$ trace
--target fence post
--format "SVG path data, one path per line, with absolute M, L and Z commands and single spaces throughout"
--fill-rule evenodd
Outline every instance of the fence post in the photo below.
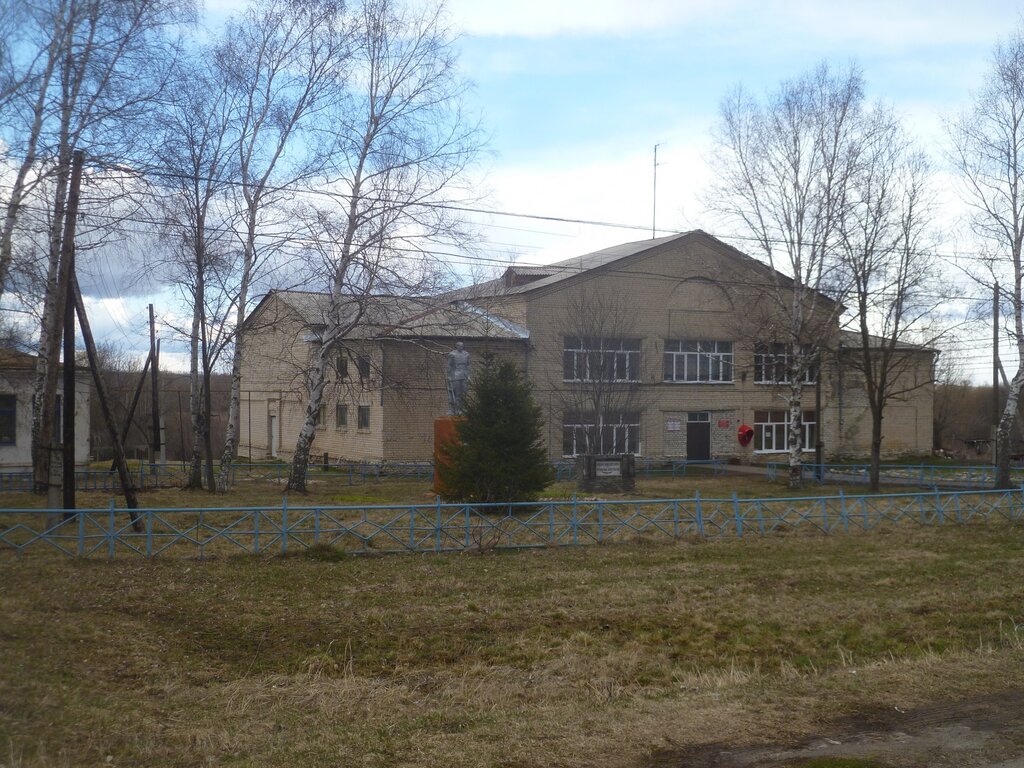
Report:
M 830 532 L 829 529 L 829 523 L 827 501 L 823 496 L 820 502 L 822 513 L 822 519 L 823 529 L 826 534 Z
M 442 532 L 441 528 L 442 522 L 441 496 L 436 496 L 436 514 L 435 537 L 435 552 L 441 552 L 441 547 Z
M 153 542 L 152 539 L 153 535 L 152 510 L 146 510 L 146 555 L 147 559 L 152 558 L 152 546 Z
M 733 491 L 732 495 L 737 533 L 739 538 L 743 538 L 743 526 L 738 497 L 737 492 Z
M 603 543 L 603 521 L 604 503 L 600 501 L 597 502 L 598 520 L 598 543 Z
M 704 539 L 704 523 L 702 513 L 702 508 L 701 495 L 699 489 L 697 489 L 694 495 L 696 515 L 696 522 L 699 536 Z
M 679 537 L 679 504 L 678 500 L 673 500 L 673 537 L 678 540 Z
M 577 523 L 578 519 L 577 512 L 577 497 L 574 492 L 572 505 L 571 518 L 572 536 L 573 546 L 578 545 L 578 534 Z
M 416 507 L 411 507 L 410 510 L 409 533 L 409 549 L 414 552 L 416 548 L 415 541 L 415 525 Z
M 281 555 L 286 557 L 287 551 L 288 527 L 287 514 L 287 497 L 285 496 L 282 500 L 281 542 Z
M 112 560 L 115 555 L 115 540 L 114 538 L 116 534 L 115 527 L 116 523 L 115 516 L 115 503 L 113 497 L 109 504 L 109 523 L 108 546 L 108 558 Z
M 83 558 L 85 549 L 85 513 L 79 510 L 77 513 L 79 525 L 78 556 Z
M 840 508 L 840 517 L 845 531 L 849 532 L 849 523 L 846 505 L 845 495 L 842 487 L 839 488 Z
M 757 512 L 758 527 L 760 535 L 764 536 L 765 532 L 763 514 L 763 504 L 761 500 L 757 500 L 755 503 Z
M 253 538 L 254 554 L 258 554 L 260 551 L 260 517 L 261 511 L 257 509 L 253 511 L 254 520 L 253 531 Z
M 468 550 L 471 545 L 471 516 L 470 507 L 467 503 L 464 508 L 464 523 L 465 529 L 464 544 L 464 548 Z

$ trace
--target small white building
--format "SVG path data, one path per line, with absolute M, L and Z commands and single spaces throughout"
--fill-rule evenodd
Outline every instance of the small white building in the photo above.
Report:
M 37 360 L 35 356 L 9 349 L 0 348 L 0 469 L 7 471 L 31 468 L 31 438 L 33 383 Z M 74 408 L 75 426 L 75 452 L 77 465 L 87 465 L 90 453 L 90 408 L 91 382 L 87 371 L 79 370 L 76 374 L 76 388 Z M 62 433 L 63 403 L 62 393 L 58 392 L 55 413 L 55 439 L 59 441 Z

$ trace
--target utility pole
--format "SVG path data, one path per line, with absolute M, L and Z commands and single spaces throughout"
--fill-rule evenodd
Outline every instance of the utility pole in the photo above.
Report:
M 84 153 L 80 149 L 73 153 L 72 166 L 61 247 L 61 257 L 66 265 L 66 277 L 63 334 L 63 391 L 61 415 L 62 425 L 62 504 L 66 516 L 76 508 L 75 485 L 75 298 L 70 287 L 74 281 L 75 233 L 78 212 Z
M 151 343 L 150 353 L 152 361 L 151 373 L 152 435 L 151 467 L 155 468 L 159 459 L 161 444 L 161 430 L 159 404 L 158 375 L 158 350 L 155 332 L 155 317 L 153 304 L 149 304 L 150 339 Z
M 997 280 L 993 288 L 993 355 L 992 432 L 992 462 L 994 466 L 998 466 L 999 438 L 998 430 L 1000 419 L 999 398 L 999 373 L 1000 363 L 998 350 L 999 338 L 999 321 L 1000 317 L 999 304 L 999 285 Z

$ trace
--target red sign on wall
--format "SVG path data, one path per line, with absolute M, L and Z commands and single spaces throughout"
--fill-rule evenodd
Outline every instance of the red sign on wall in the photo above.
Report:
M 728 428 L 731 424 L 730 420 L 726 419 L 720 419 L 718 422 L 718 428 Z

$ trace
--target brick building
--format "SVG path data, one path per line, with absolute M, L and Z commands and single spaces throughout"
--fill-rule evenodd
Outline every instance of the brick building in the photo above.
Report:
M 705 233 L 696 232 L 624 244 L 543 267 L 510 267 L 501 278 L 439 297 L 374 299 L 365 321 L 338 352 L 314 444 L 314 453 L 355 460 L 395 461 L 431 458 L 433 419 L 446 414 L 445 365 L 455 341 L 463 341 L 476 366 L 488 352 L 516 360 L 526 372 L 546 416 L 549 455 L 554 459 L 583 452 L 629 452 L 648 457 L 771 459 L 785 452 L 789 386 L 780 380 L 788 348 L 778 342 L 768 289 L 776 284 L 766 266 Z M 240 453 L 257 458 L 290 454 L 305 410 L 304 367 L 317 326 L 322 326 L 328 297 L 317 293 L 271 292 L 251 315 L 243 358 Z M 819 296 L 818 311 L 824 319 L 814 334 L 816 343 L 829 350 L 820 368 L 821 417 L 814 411 L 819 379 L 813 372 L 804 384 L 802 433 L 809 451 L 820 427 L 826 456 L 867 454 L 870 442 L 870 421 L 861 378 L 853 367 L 856 337 L 841 333 L 830 300 Z M 933 350 L 902 344 L 905 364 L 899 388 L 907 391 L 886 408 L 884 453 L 929 452 L 932 444 Z M 737 440 L 740 426 L 751 426 L 755 434 L 747 446 Z

